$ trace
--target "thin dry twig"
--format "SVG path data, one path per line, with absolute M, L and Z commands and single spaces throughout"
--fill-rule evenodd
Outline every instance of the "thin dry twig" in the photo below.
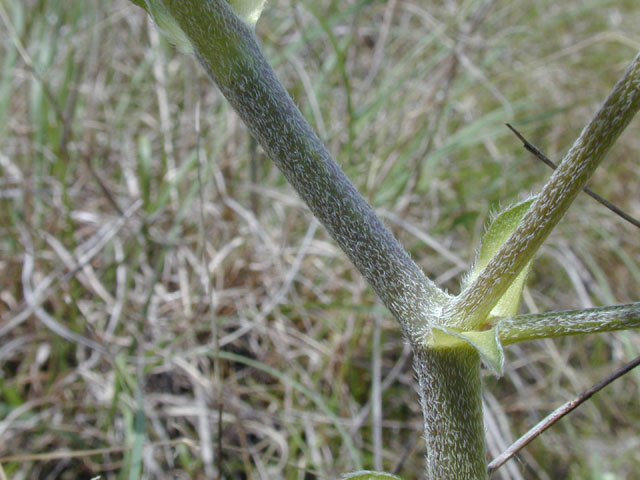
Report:
M 623 211 L 612 203 L 597 194 L 587 187 L 583 187 L 583 191 L 594 199 L 613 212 L 636 227 L 640 229 L 640 221 L 637 220 Z M 506 126 L 523 142 L 525 149 L 531 153 L 537 158 L 550 167 L 555 170 L 558 166 L 536 147 L 532 144 L 514 127 L 510 124 L 506 122 Z
M 583 392 L 574 399 L 567 402 L 555 410 L 546 417 L 515 442 L 504 452 L 489 463 L 488 468 L 489 473 L 492 473 L 514 456 L 538 436 L 550 427 L 560 419 L 575 409 L 590 398 L 596 393 L 623 375 L 627 373 L 640 364 L 640 355 L 633 360 L 595 384 L 590 388 Z
M 57 268 L 55 272 L 48 276 L 36 286 L 30 284 L 22 285 L 28 287 L 28 295 L 25 299 L 24 305 L 20 306 L 21 310 L 13 317 L 0 326 L 0 337 L 4 335 L 24 321 L 37 311 L 45 300 L 53 292 L 53 284 L 57 279 L 60 284 L 64 284 L 80 272 L 104 247 L 126 223 L 141 206 L 143 201 L 137 200 L 119 218 L 101 228 L 98 233 L 78 247 L 74 252 L 77 261 L 66 274 L 62 275 L 62 268 Z M 30 252 L 26 250 L 25 255 L 26 267 L 32 268 L 28 262 L 32 260 Z M 22 233 L 28 236 L 28 231 Z M 30 278 L 31 271 L 27 276 Z
M 19 462 L 50 461 L 60 459 L 80 458 L 124 452 L 131 449 L 131 445 L 124 446 L 79 450 L 62 450 L 43 453 L 30 453 L 0 457 L 0 463 Z M 176 439 L 154 442 L 149 442 L 149 447 L 153 448 L 165 445 L 171 446 L 184 445 L 193 449 L 196 449 L 196 444 L 189 438 L 182 437 Z

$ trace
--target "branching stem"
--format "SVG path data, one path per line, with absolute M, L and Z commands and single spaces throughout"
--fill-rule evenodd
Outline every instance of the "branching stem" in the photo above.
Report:
M 433 324 L 472 330 L 483 326 L 487 316 L 560 219 L 601 161 L 604 155 L 640 107 L 640 54 L 633 62 L 589 125 L 584 130 L 514 233 L 474 282 L 456 300 L 438 288 L 411 259 L 344 174 L 305 120 L 277 78 L 261 50 L 250 27 L 237 17 L 226 0 L 162 0 L 162 5 L 188 39 L 197 58 L 273 161 L 365 278 L 397 320 L 413 347 L 425 422 L 425 437 L 427 445 L 427 475 L 430 480 L 459 479 L 486 479 L 487 473 L 481 395 L 480 356 L 478 350 L 468 344 L 432 349 L 423 342 Z M 143 0 L 131 0 L 145 8 Z M 223 359 L 227 352 L 216 352 Z M 515 323 L 510 330 L 519 331 Z M 347 436 L 345 443 L 353 446 Z
M 640 55 L 638 53 L 595 116 L 583 131 L 543 189 L 515 231 L 472 284 L 457 297 L 447 311 L 450 324 L 468 330 L 480 328 L 505 291 L 534 255 L 600 164 L 606 153 L 640 108 Z

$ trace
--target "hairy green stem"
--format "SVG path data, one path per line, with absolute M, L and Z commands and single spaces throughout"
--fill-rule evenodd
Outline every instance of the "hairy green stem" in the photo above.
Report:
M 427 448 L 426 477 L 430 480 L 481 480 L 487 478 L 487 469 L 481 393 L 480 358 L 478 352 L 472 347 L 466 345 L 454 348 L 438 349 L 414 349 L 415 355 L 414 367 L 417 373 L 421 402 L 425 424 L 425 439 Z
M 608 306 L 582 310 L 564 311 L 540 314 L 531 314 L 495 319 L 497 326 L 500 342 L 505 345 L 531 340 L 581 334 L 640 328 L 640 302 L 624 305 Z
M 354 188 L 308 125 L 279 82 L 265 59 L 251 31 L 235 17 L 224 0 L 165 0 L 165 4 L 192 42 L 197 56 L 223 93 L 279 168 L 372 286 L 378 295 L 398 320 L 404 332 L 417 349 L 416 365 L 426 426 L 428 475 L 430 479 L 481 479 L 487 474 L 481 401 L 480 360 L 476 351 L 466 345 L 458 348 L 437 350 L 426 349 L 416 342 L 449 297 L 428 280 L 377 217 L 371 208 Z
M 467 344 L 440 348 L 429 348 L 421 342 L 433 322 L 470 330 L 482 325 L 491 310 L 560 219 L 640 105 L 640 56 L 636 58 L 594 119 L 584 130 L 514 233 L 475 280 L 457 299 L 453 299 L 428 279 L 386 228 L 344 174 L 302 116 L 264 57 L 251 28 L 236 16 L 225 0 L 162 0 L 163 5 L 189 40 L 198 59 L 267 153 L 369 283 L 400 324 L 403 332 L 413 345 L 422 406 L 425 419 L 425 437 L 427 445 L 427 475 L 430 480 L 487 478 L 481 395 L 480 357 L 476 349 Z M 525 336 L 515 319 L 503 319 L 498 328 L 506 343 Z M 536 335 L 536 326 L 548 333 L 550 327 L 539 318 L 527 317 L 533 326 L 526 335 Z M 593 321 L 593 316 L 583 320 L 581 328 Z M 144 7 L 142 0 L 131 0 Z
M 164 0 L 165 5 L 192 42 L 198 59 L 271 158 L 355 265 L 399 322 L 405 334 L 411 338 L 425 326 L 427 314 L 450 298 L 422 273 L 344 174 L 302 116 L 266 60 L 251 29 L 235 15 L 225 0 Z
M 592 120 L 584 129 L 514 232 L 473 283 L 460 294 L 446 310 L 449 323 L 466 330 L 476 329 L 482 326 L 490 312 L 516 277 L 533 257 L 543 242 L 554 228 L 600 164 L 606 153 L 640 108 L 640 53 L 632 62 Z

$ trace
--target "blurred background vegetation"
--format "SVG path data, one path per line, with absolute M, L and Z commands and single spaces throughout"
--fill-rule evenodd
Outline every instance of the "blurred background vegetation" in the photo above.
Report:
M 0 110 L 0 474 L 12 479 L 209 478 L 220 468 L 223 479 L 328 479 L 361 466 L 396 472 L 405 479 L 421 478 L 423 462 L 422 423 L 409 351 L 389 314 L 258 147 L 196 62 L 163 41 L 141 10 L 123 0 L 0 0 Z M 551 158 L 559 161 L 640 47 L 640 8 L 635 0 L 553 1 L 271 0 L 256 28 L 267 55 L 298 105 L 353 181 L 431 278 L 455 294 L 492 212 L 537 190 L 550 174 L 503 125 L 509 121 Z M 535 312 L 639 301 L 640 297 L 640 248 L 637 230 L 582 195 L 542 250 L 532 272 L 522 309 Z M 491 457 L 553 409 L 640 352 L 638 331 L 521 344 L 508 349 L 505 377 L 486 376 L 486 421 Z M 552 428 L 494 477 L 506 479 L 632 479 L 640 475 L 640 373 L 634 371 Z M 636 217 L 640 216 L 639 119 L 634 120 L 591 183 L 593 189 Z

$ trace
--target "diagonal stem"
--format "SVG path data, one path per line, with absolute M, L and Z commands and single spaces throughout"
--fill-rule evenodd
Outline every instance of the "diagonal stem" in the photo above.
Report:
M 225 0 L 163 0 L 164 4 L 192 43 L 196 56 L 227 99 L 274 162 L 362 274 L 399 322 L 406 336 L 415 338 L 416 332 L 424 328 L 427 313 L 450 298 L 432 282 L 412 260 L 345 175 L 307 123 L 276 76 L 261 50 L 251 29 L 237 17 Z
M 640 107 L 640 55 L 638 53 L 595 116 L 583 131 L 543 189 L 515 231 L 472 284 L 459 295 L 448 308 L 446 313 L 450 325 L 469 330 L 480 328 L 505 291 L 534 255 L 600 164 L 608 150 L 626 127 Z
M 622 210 L 612 203 L 585 186 L 583 190 L 585 193 L 614 213 L 633 225 L 638 228 L 640 228 L 640 222 Z M 541 161 L 554 170 L 557 170 L 557 165 L 551 160 L 539 149 L 531 143 L 514 127 L 507 122 L 506 125 L 523 143 L 525 149 L 531 153 Z

